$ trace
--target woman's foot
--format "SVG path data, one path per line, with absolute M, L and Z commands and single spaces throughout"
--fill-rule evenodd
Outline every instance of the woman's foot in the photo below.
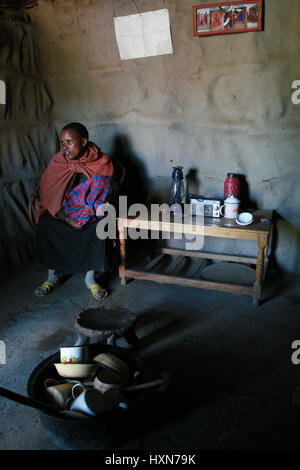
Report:
M 93 296 L 96 300 L 101 300 L 105 298 L 108 294 L 108 292 L 104 287 L 97 283 L 87 286 Z
M 43 297 L 50 293 L 59 283 L 62 276 L 56 273 L 54 269 L 49 269 L 48 272 L 48 277 L 46 281 L 45 281 L 38 287 L 34 290 L 34 294 L 38 297 Z
M 45 281 L 38 287 L 34 290 L 34 295 L 36 295 L 38 297 L 43 297 L 50 293 L 57 285 L 57 283 L 54 283 L 47 280 L 48 281 Z

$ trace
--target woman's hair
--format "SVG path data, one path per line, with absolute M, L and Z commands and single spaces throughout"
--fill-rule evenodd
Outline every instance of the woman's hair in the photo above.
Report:
M 75 131 L 80 138 L 85 138 L 89 139 L 89 135 L 88 131 L 84 125 L 80 123 L 74 122 L 68 124 L 63 127 L 62 131 L 66 130 L 70 130 Z

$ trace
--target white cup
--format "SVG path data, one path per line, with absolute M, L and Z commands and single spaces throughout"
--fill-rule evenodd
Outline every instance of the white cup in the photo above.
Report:
M 84 391 L 75 399 L 70 408 L 70 410 L 74 411 L 78 411 L 91 416 L 96 416 L 105 412 L 109 411 L 119 404 L 119 392 L 115 389 L 111 389 L 103 394 L 99 391 L 94 388 L 91 388 Z
M 84 364 L 88 362 L 88 348 L 85 346 L 76 346 L 72 347 L 64 347 L 60 348 L 60 362 L 63 363 L 79 363 Z
M 85 391 L 86 391 L 86 387 L 80 382 L 77 382 L 73 385 L 72 386 L 71 393 L 74 401 L 75 400 L 79 395 Z M 81 392 L 79 389 L 78 391 L 78 386 L 80 390 L 81 388 Z M 74 390 L 76 390 L 77 388 L 77 391 Z
M 221 206 L 220 211 L 221 215 L 222 215 L 226 218 L 232 219 L 236 219 L 238 217 L 239 209 L 239 205 L 240 201 L 236 198 L 234 196 L 230 196 L 230 197 L 224 200 L 224 205 Z M 222 211 L 224 207 L 224 214 Z

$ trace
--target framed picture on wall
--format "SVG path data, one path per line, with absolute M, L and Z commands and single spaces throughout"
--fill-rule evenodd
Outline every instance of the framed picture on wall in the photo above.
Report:
M 193 20 L 194 36 L 214 35 L 217 34 L 236 33 L 262 30 L 262 0 L 249 0 L 244 2 L 240 1 L 214 3 L 197 5 L 193 7 Z

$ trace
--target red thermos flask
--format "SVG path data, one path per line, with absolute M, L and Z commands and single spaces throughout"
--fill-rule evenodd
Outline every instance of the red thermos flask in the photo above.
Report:
M 238 177 L 234 174 L 232 173 L 228 173 L 226 179 L 224 183 L 224 200 L 229 197 L 232 196 L 239 198 L 240 186 Z

